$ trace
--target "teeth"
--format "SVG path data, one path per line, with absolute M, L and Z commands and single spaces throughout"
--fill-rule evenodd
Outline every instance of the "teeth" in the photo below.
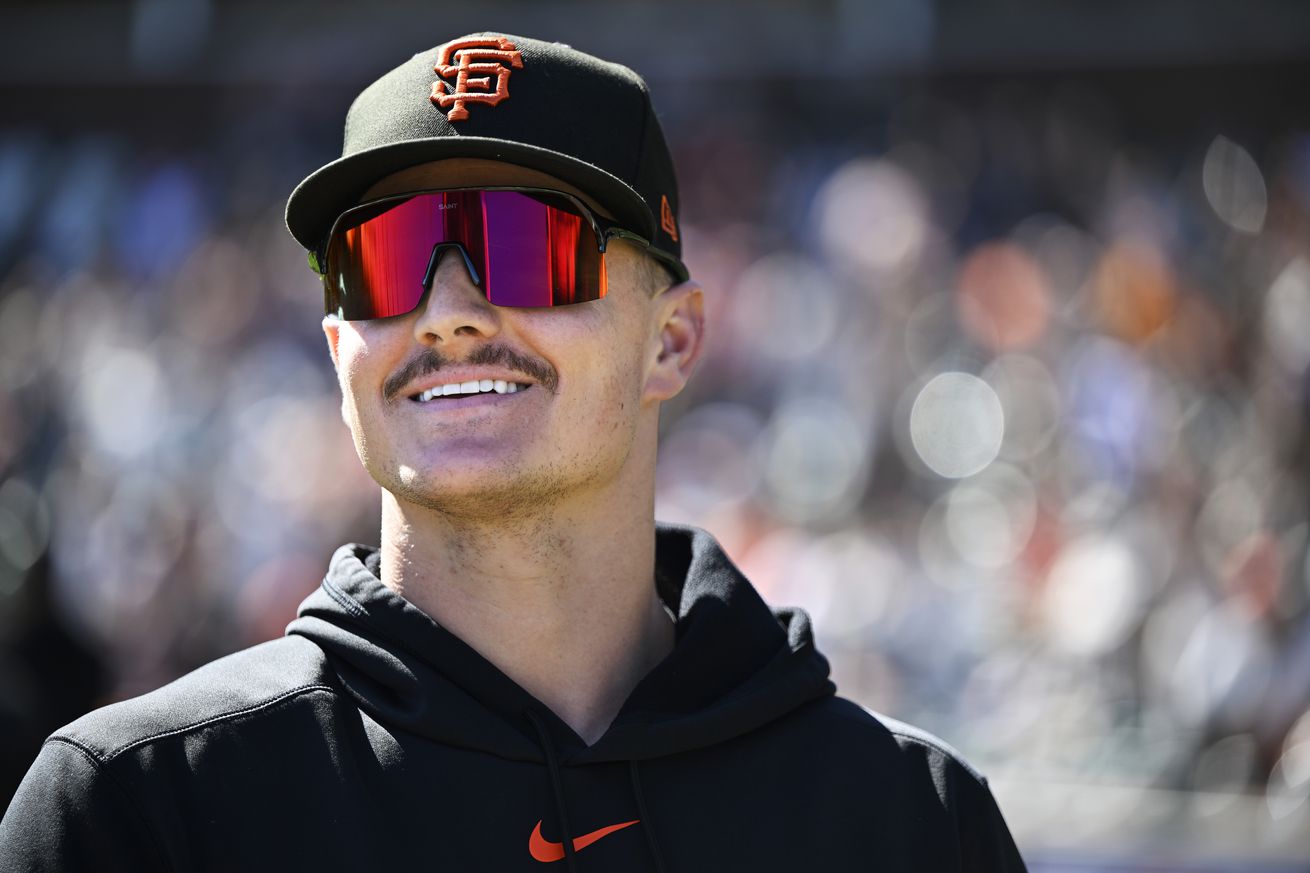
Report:
M 503 394 L 517 392 L 526 386 L 504 380 L 482 379 L 436 386 L 420 393 L 416 399 L 420 402 L 427 402 L 435 397 L 457 395 L 464 395 L 493 392 Z

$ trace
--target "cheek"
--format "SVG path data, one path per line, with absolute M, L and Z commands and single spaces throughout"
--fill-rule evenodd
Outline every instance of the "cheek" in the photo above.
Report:
M 381 380 L 377 372 L 379 364 L 368 343 L 354 331 L 343 330 L 339 339 L 337 375 L 342 397 L 343 414 L 358 442 L 367 436 L 360 424 L 370 420 L 372 402 L 380 390 Z
M 354 381 L 358 373 L 362 370 L 369 351 L 368 343 L 355 329 L 343 328 L 339 334 L 338 347 L 338 370 L 343 382 Z
M 353 345 L 348 343 L 344 337 L 339 346 L 337 373 L 338 382 L 342 393 L 343 405 L 352 408 L 356 407 L 355 400 L 360 383 L 362 366 L 359 358 Z
M 624 343 L 606 347 L 588 364 L 594 369 L 593 378 L 588 381 L 594 396 L 584 399 L 584 403 L 590 407 L 591 419 L 602 434 L 611 439 L 619 433 L 635 431 L 640 416 L 644 371 L 642 350 L 636 337 L 627 337 Z
M 579 392 L 593 396 L 574 398 L 583 404 L 603 403 L 603 407 L 593 413 L 604 418 L 611 414 L 623 416 L 633 415 L 640 399 L 644 375 L 644 336 L 635 311 L 622 311 L 617 309 L 604 317 L 586 321 L 573 332 L 564 347 L 573 349 L 569 362 L 560 361 L 562 386 L 565 381 L 565 366 L 572 370 Z

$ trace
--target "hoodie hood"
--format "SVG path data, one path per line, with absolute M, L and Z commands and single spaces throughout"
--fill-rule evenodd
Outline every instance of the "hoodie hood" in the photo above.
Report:
M 643 760 L 709 746 L 749 732 L 811 700 L 834 694 L 827 661 L 815 648 L 809 618 L 801 609 L 770 609 L 709 534 L 699 529 L 659 524 L 656 533 L 656 583 L 661 597 L 677 619 L 675 649 L 639 682 L 604 735 L 590 747 L 561 719 L 468 645 L 379 580 L 379 549 L 352 542 L 336 550 L 321 586 L 304 600 L 285 633 L 308 637 L 326 653 L 345 690 L 375 719 L 449 745 L 487 752 L 512 760 L 543 761 L 546 745 L 557 749 L 561 764 Z

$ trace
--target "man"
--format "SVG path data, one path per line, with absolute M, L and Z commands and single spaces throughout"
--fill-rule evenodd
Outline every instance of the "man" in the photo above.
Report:
M 706 532 L 655 525 L 653 502 L 658 406 L 681 391 L 702 349 L 702 293 L 682 265 L 674 168 L 643 82 L 632 72 L 560 45 L 500 34 L 473 34 L 416 56 L 363 91 L 347 115 L 344 156 L 307 177 L 288 201 L 287 223 L 324 277 L 326 342 L 342 388 L 342 412 L 364 466 L 382 488 L 381 547 L 343 545 L 284 637 L 225 657 L 156 691 L 88 714 L 49 737 L 0 826 L 3 870 L 536 870 L 553 863 L 574 871 L 1014 871 L 1024 867 L 984 780 L 938 739 L 838 698 L 803 612 L 768 608 Z

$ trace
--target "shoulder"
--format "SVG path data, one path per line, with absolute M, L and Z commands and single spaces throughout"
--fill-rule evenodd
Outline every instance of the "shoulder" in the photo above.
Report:
M 814 719 L 812 736 L 824 738 L 825 755 L 841 767 L 834 771 L 852 787 L 846 796 L 863 798 L 874 812 L 874 819 L 897 822 L 903 837 L 921 848 L 931 846 L 943 860 L 932 869 L 968 871 L 975 873 L 1020 873 L 1026 868 L 986 779 L 955 747 L 928 731 L 877 712 L 835 695 L 808 707 L 807 718 Z
M 904 755 L 924 758 L 940 765 L 950 765 L 959 768 L 972 779 L 985 783 L 987 778 L 973 766 L 960 751 L 944 740 L 928 731 L 865 707 L 852 703 L 851 706 L 859 708 L 862 715 L 888 734 Z
M 819 742 L 832 754 L 864 768 L 873 768 L 885 777 L 931 785 L 934 792 L 944 801 L 951 797 L 987 789 L 987 779 L 957 748 L 929 731 L 886 715 L 839 696 L 832 696 L 813 702 L 798 713 L 807 726 L 803 731 L 811 742 Z
M 159 739 L 180 736 L 236 721 L 264 717 L 314 695 L 332 695 L 336 693 L 321 649 L 303 637 L 289 636 L 262 643 L 212 661 L 151 692 L 96 709 L 55 731 L 47 740 L 73 746 L 102 763 Z
M 0 824 L 0 867 L 5 870 L 120 869 L 151 871 L 173 870 L 164 822 L 172 821 L 183 797 L 218 797 L 247 771 L 258 775 L 268 770 L 256 749 L 283 750 L 289 732 L 319 729 L 326 708 L 337 704 L 322 651 L 302 637 L 283 637 L 217 659 L 151 692 L 92 711 L 50 734 L 19 786 Z M 267 785 L 256 777 L 245 784 L 247 792 Z M 310 766 L 323 766 L 318 758 Z

